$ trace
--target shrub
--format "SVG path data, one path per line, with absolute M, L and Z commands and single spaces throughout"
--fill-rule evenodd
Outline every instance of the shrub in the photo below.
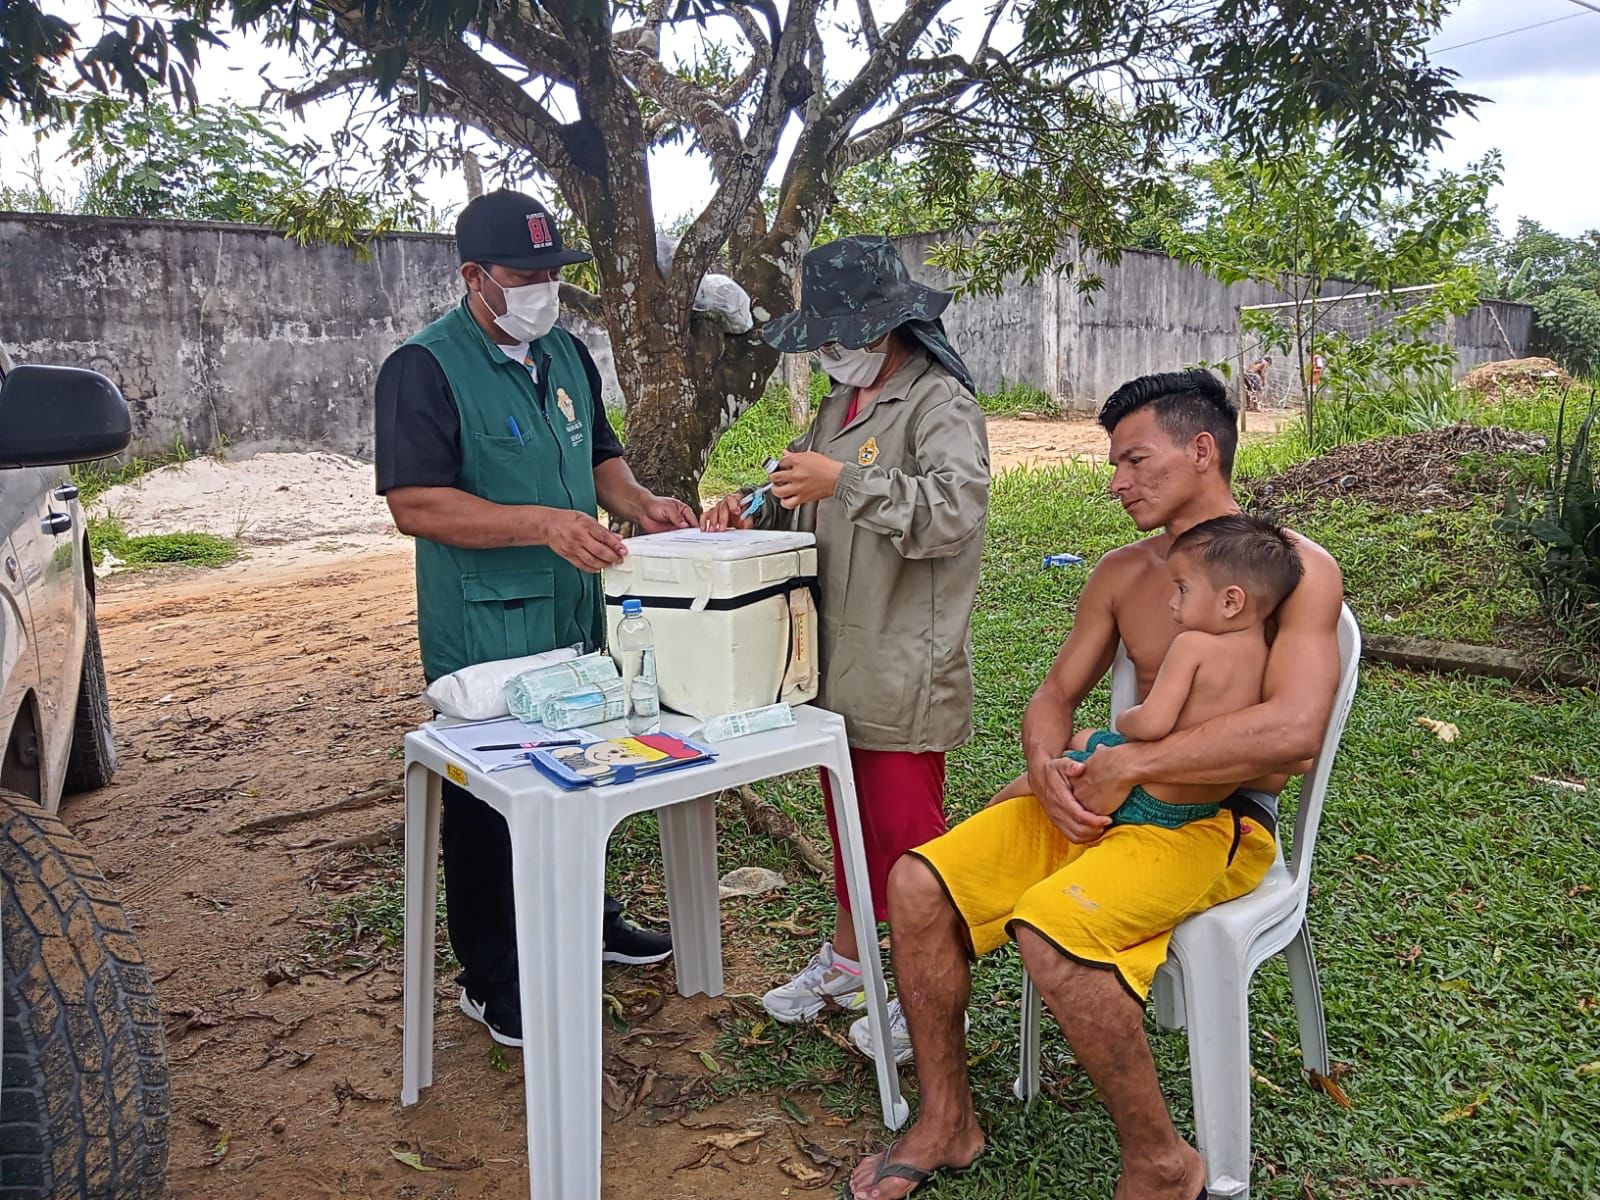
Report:
M 1600 374 L 1600 294 L 1576 286 L 1562 285 L 1532 299 L 1531 304 L 1535 312 L 1539 346 L 1571 373 L 1585 375 Z
M 1523 497 L 1508 489 L 1504 514 L 1495 525 L 1512 538 L 1525 555 L 1525 568 L 1549 615 L 1586 639 L 1600 642 L 1600 493 L 1596 489 L 1593 436 L 1596 418 L 1596 393 L 1591 393 L 1589 410 L 1567 445 L 1565 438 L 1565 404 L 1558 425 L 1549 471 L 1543 488 Z

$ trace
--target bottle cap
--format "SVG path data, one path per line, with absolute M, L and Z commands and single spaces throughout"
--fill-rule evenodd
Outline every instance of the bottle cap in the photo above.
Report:
M 637 616 L 642 613 L 642 603 L 639 599 L 633 598 L 623 599 L 622 608 L 622 612 L 625 617 Z

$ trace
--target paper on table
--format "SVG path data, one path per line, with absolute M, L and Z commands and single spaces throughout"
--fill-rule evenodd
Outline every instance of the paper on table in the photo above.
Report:
M 598 735 L 581 728 L 555 732 L 540 724 L 525 722 L 513 717 L 466 723 L 431 722 L 423 727 L 425 733 L 475 769 L 487 773 L 532 765 L 527 750 L 478 751 L 473 747 L 541 742 L 577 740 L 585 744 L 601 739 Z

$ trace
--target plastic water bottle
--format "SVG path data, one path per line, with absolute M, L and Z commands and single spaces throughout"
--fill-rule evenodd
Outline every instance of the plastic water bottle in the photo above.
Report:
M 642 614 L 641 600 L 630 598 L 623 601 L 623 619 L 619 622 L 616 633 L 616 649 L 620 662 L 626 705 L 626 725 L 631 734 L 651 733 L 660 729 L 659 698 L 652 627 Z

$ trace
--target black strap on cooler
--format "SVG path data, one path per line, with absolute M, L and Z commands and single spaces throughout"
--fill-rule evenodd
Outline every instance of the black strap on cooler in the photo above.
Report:
M 815 602 L 820 606 L 820 586 L 817 576 L 796 576 L 738 596 L 708 599 L 700 611 L 732 611 L 773 597 L 784 596 L 802 588 L 810 591 Z M 646 613 L 651 609 L 691 610 L 697 605 L 694 597 L 681 597 L 651 596 L 646 598 Z M 606 596 L 606 605 L 618 608 L 629 595 Z

